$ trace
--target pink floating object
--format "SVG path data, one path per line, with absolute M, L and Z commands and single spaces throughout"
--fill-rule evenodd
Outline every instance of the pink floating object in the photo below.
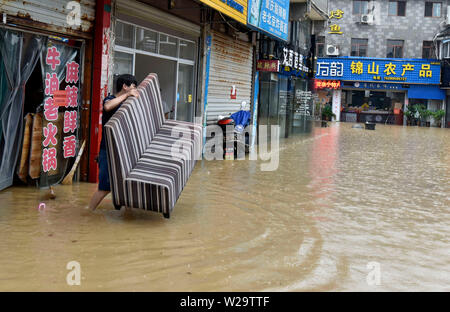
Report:
M 40 203 L 38 209 L 40 211 L 44 210 L 46 207 L 45 203 Z

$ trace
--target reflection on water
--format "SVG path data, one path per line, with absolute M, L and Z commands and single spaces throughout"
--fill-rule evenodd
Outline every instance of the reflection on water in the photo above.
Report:
M 450 216 L 450 131 L 446 129 L 389 126 L 377 125 L 377 131 L 353 130 L 350 124 L 334 124 L 329 128 L 316 128 L 312 134 L 286 139 L 280 146 L 280 165 L 276 172 L 260 172 L 260 162 L 240 161 L 199 162 L 177 205 L 170 221 L 155 213 L 115 211 L 108 196 L 97 212 L 91 213 L 85 208 L 97 185 L 84 183 L 55 187 L 56 200 L 45 199 L 46 191 L 32 188 L 10 188 L 0 193 L 0 290 L 127 291 L 252 291 L 353 290 L 368 291 L 391 290 L 450 290 Z M 66 285 L 67 263 L 73 260 L 80 262 L 82 274 L 81 286 Z M 368 272 L 367 263 L 376 261 L 380 264 L 381 286 L 369 286 L 366 280 Z

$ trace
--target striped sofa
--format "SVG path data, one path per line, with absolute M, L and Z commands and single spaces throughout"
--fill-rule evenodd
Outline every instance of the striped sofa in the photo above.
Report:
M 138 86 L 139 98 L 129 97 L 104 127 L 108 154 L 108 165 L 114 208 L 119 209 L 123 206 L 153 211 L 162 213 L 168 219 L 194 167 L 201 154 L 202 138 L 202 126 L 186 122 L 165 119 L 157 74 L 151 74 Z

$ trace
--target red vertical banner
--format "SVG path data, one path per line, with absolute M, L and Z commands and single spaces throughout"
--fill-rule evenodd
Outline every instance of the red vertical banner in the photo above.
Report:
M 56 148 L 58 141 L 56 137 L 58 132 L 58 127 L 50 121 L 58 121 L 58 107 L 55 102 L 53 96 L 59 89 L 60 82 L 57 75 L 56 70 L 60 66 L 61 62 L 60 58 L 61 54 L 55 46 L 47 47 L 45 62 L 48 66 L 49 72 L 45 72 L 45 96 L 47 96 L 44 103 L 44 118 L 48 121 L 47 126 L 43 128 L 44 142 L 43 140 L 42 165 L 43 172 L 47 173 L 51 170 L 57 170 L 58 165 L 57 158 L 57 150 Z
M 110 44 L 111 4 L 111 0 L 98 0 L 96 6 L 95 30 L 94 49 L 94 61 L 92 93 L 91 120 L 91 126 L 89 156 L 89 182 L 98 183 L 98 166 L 95 160 L 99 153 L 102 132 L 101 125 L 102 103 L 107 94 L 108 83 L 107 79 L 108 75 L 108 68 Z

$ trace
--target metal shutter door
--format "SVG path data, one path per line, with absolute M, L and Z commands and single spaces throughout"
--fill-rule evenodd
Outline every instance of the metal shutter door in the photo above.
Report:
M 94 28 L 95 11 L 96 1 L 94 0 L 83 0 L 79 1 L 81 10 L 80 14 L 81 22 L 80 26 L 75 25 L 71 26 L 67 24 L 67 16 L 72 10 L 72 8 L 67 9 L 67 5 L 71 1 L 67 0 L 29 0 L 25 1 L 0 1 L 0 12 L 13 16 L 24 17 L 34 21 L 41 22 L 55 27 L 52 30 L 67 34 L 67 29 L 77 30 L 88 33 L 92 32 Z
M 211 60 L 209 72 L 209 80 L 206 111 L 208 124 L 214 123 L 217 119 L 219 115 L 231 114 L 239 110 L 242 101 L 246 101 L 249 105 L 251 100 L 252 80 L 252 72 L 253 56 L 251 43 L 235 40 L 223 34 L 214 31 L 212 33 L 211 56 Z M 236 99 L 230 99 L 231 88 L 234 84 L 236 86 L 237 94 Z

